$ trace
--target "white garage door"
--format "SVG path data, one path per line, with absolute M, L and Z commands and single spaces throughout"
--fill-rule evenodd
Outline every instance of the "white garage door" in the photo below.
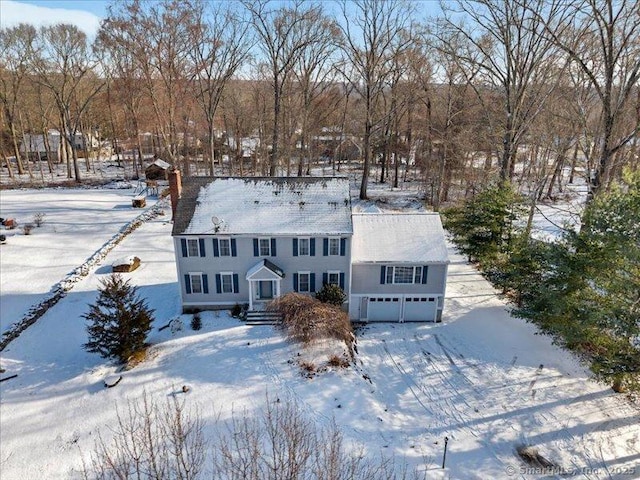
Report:
M 435 321 L 437 306 L 437 297 L 432 297 L 421 296 L 419 297 L 405 297 L 404 314 L 404 321 Z
M 367 311 L 368 321 L 372 322 L 377 321 L 399 321 L 402 302 L 400 297 L 370 297 L 368 302 Z

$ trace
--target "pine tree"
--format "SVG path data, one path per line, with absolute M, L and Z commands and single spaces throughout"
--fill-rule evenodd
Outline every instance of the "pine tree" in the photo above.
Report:
M 114 274 L 101 282 L 100 294 L 95 304 L 91 305 L 89 312 L 82 317 L 92 322 L 87 326 L 89 340 L 84 346 L 87 351 L 100 354 L 103 358 L 114 358 L 124 363 L 135 353 L 145 348 L 147 335 L 150 330 L 153 319 L 153 310 L 149 309 L 143 300 L 138 297 L 136 287 L 132 286 L 119 275 Z
M 327 303 L 338 306 L 342 306 L 346 299 L 346 295 L 340 286 L 333 284 L 324 283 L 321 289 L 316 293 L 315 298 L 324 303 Z
M 466 201 L 463 206 L 451 208 L 444 213 L 445 227 L 452 235 L 454 241 L 458 247 L 470 260 L 482 263 L 493 260 L 498 253 L 509 251 L 514 227 L 514 222 L 523 213 L 523 200 L 513 189 L 509 183 L 504 182 L 500 184 L 487 187 L 472 198 Z

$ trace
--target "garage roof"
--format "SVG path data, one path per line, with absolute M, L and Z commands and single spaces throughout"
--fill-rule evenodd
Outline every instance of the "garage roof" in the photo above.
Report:
M 444 232 L 439 214 L 435 213 L 362 213 L 358 214 L 354 213 L 352 217 L 354 234 L 353 239 L 352 263 L 449 263 Z

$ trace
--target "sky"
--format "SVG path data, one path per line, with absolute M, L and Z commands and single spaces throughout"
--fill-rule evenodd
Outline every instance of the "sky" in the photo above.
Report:
M 49 25 L 62 22 L 75 24 L 90 37 L 95 36 L 99 27 L 100 20 L 106 16 L 108 0 L 0 0 L 0 27 L 9 27 L 23 22 L 32 24 L 36 26 Z M 438 9 L 438 0 L 421 0 L 419 4 L 419 11 L 427 15 L 437 13 Z
M 90 37 L 94 37 L 100 25 L 100 20 L 106 16 L 107 0 L 23 0 L 19 1 L 9 0 L 0 0 L 0 26 L 4 28 L 21 23 L 29 23 L 38 27 L 62 22 L 75 24 Z

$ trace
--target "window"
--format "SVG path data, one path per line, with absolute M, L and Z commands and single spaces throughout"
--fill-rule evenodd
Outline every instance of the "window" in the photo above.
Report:
M 302 238 L 298 239 L 298 255 L 302 256 L 306 256 L 310 255 L 310 242 L 309 238 Z
M 195 257 L 200 256 L 199 241 L 198 239 L 187 239 L 187 256 L 190 257 Z
M 423 283 L 423 271 L 426 267 L 418 266 L 391 266 L 385 267 L 383 266 L 382 268 L 380 284 L 416 284 Z
M 221 293 L 234 293 L 233 282 L 233 274 L 231 273 L 222 273 L 220 274 L 221 282 Z
M 220 239 L 218 240 L 219 244 L 219 252 L 220 256 L 231 256 L 231 243 L 230 239 Z
M 259 255 L 262 256 L 271 256 L 271 239 L 266 239 L 262 238 L 264 239 L 259 239 Z
M 414 283 L 414 267 L 394 267 L 394 272 L 393 283 L 402 284 L 407 284 Z
M 338 238 L 330 238 L 329 241 L 329 255 L 333 256 L 337 256 L 340 255 L 340 239 Z
M 303 273 L 298 273 L 298 292 L 310 292 L 310 273 L 308 272 L 301 272 Z
M 191 293 L 203 293 L 202 275 L 200 274 L 190 274 L 191 286 Z
M 207 274 L 201 273 L 197 273 L 188 273 L 184 275 L 185 289 L 187 294 L 209 294 Z
M 327 279 L 327 283 L 330 284 L 339 285 L 340 283 L 340 272 L 328 272 Z

